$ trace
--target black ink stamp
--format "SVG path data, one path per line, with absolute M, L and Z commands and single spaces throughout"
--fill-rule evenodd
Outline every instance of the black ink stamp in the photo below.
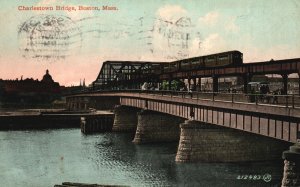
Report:
M 18 30 L 19 47 L 22 57 L 28 58 L 35 59 L 39 61 L 55 61 L 60 60 L 79 52 L 81 47 L 82 35 L 80 29 L 76 24 L 71 18 L 65 16 L 49 15 L 38 15 L 33 17 L 32 17 L 23 23 Z

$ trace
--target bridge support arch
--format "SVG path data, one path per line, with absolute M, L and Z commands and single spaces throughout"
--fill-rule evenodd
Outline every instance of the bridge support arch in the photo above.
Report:
M 114 109 L 115 117 L 114 116 L 114 121 L 112 129 L 112 131 L 117 132 L 135 132 L 137 125 L 137 112 L 141 110 L 133 107 L 118 105 L 116 105 Z
M 183 118 L 175 117 L 171 115 L 161 113 L 153 111 L 147 110 L 142 110 L 142 111 L 138 113 L 138 123 L 136 133 L 133 142 L 134 143 L 138 144 L 156 142 L 168 142 L 177 141 L 179 140 L 180 132 L 179 124 L 183 122 L 184 120 Z
M 193 120 L 188 120 L 180 125 L 181 131 L 180 139 L 178 149 L 176 156 L 176 162 L 195 162 L 199 161 L 204 162 L 231 162 L 252 161 L 275 160 L 279 158 L 282 153 L 290 144 L 282 141 L 248 133 L 233 129 L 213 125 L 202 122 L 198 122 Z

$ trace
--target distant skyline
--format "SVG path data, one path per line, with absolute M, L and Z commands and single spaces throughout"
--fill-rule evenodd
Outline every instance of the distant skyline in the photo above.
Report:
M 234 0 L 204 0 L 200 1 L 194 0 L 181 1 L 177 0 L 164 0 L 158 1 L 136 0 L 17 0 L 8 1 L 1 0 L 0 17 L 1 28 L 0 33 L 0 78 L 5 79 L 28 78 L 41 79 L 47 68 L 55 81 L 67 86 L 79 84 L 80 78 L 88 84 L 95 80 L 104 61 L 113 60 L 172 61 L 176 59 L 203 55 L 231 50 L 238 50 L 244 53 L 244 62 L 266 61 L 271 59 L 300 58 L 300 0 L 289 0 L 285 1 L 275 0 L 262 1 L 258 0 L 246 0 L 242 1 Z M 34 9 L 38 7 L 52 7 L 54 10 L 22 10 L 26 7 Z M 99 10 L 79 10 L 79 6 L 86 7 L 98 7 Z M 57 6 L 68 10 L 56 10 Z M 107 5 L 110 10 L 101 10 Z

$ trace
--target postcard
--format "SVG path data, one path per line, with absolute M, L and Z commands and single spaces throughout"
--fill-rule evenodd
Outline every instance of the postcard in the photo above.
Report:
M 92 184 L 117 186 L 299 186 L 300 96 L 300 33 L 300 1 L 294 0 L 283 1 L 235 0 L 189 0 L 185 1 L 175 0 L 18 0 L 2 1 L 0 11 L 0 126 L 0 186 L 85 186 Z

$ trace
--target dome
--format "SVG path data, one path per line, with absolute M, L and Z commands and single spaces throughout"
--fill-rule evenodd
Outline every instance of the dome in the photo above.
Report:
M 49 71 L 47 68 L 46 73 L 43 77 L 42 82 L 53 83 L 54 82 L 51 75 L 50 76 Z

